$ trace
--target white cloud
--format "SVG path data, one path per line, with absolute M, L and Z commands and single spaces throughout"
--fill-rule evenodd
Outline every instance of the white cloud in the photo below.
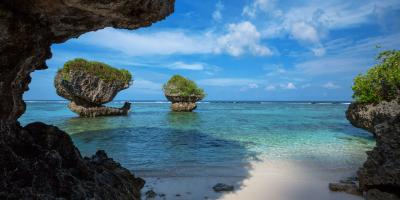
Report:
M 207 86 L 217 86 L 221 87 L 238 86 L 247 86 L 258 87 L 258 85 L 256 85 L 262 81 L 258 80 L 241 78 L 213 78 L 211 79 L 203 79 L 198 81 L 199 86 L 200 85 Z
M 224 8 L 224 6 L 221 1 L 218 1 L 215 7 L 215 9 L 212 15 L 213 19 L 213 20 L 218 21 L 218 22 L 222 20 L 222 14 L 221 12 Z
M 162 84 L 153 82 L 153 81 L 141 79 L 135 79 L 133 83 L 132 88 L 136 89 L 140 89 L 151 90 L 160 91 L 162 86 Z
M 254 83 L 252 83 L 248 85 L 249 88 L 254 89 L 258 88 L 259 87 L 258 84 Z
M 142 33 L 109 28 L 85 34 L 77 40 L 73 40 L 76 42 L 108 49 L 111 50 L 121 52 L 129 56 L 141 56 L 170 55 L 179 54 L 183 55 L 194 54 L 215 54 L 226 53 L 233 56 L 239 56 L 248 53 L 259 56 L 271 55 L 272 51 L 268 47 L 261 45 L 261 37 L 255 26 L 249 22 L 243 22 L 236 24 L 228 24 L 226 32 L 201 32 L 193 33 L 181 29 Z
M 268 85 L 264 88 L 268 91 L 271 91 L 276 90 L 276 86 L 274 85 Z
M 255 89 L 259 88 L 259 85 L 255 83 L 252 83 L 248 84 L 248 85 L 241 88 L 240 91 L 246 91 L 250 89 Z
M 350 40 L 345 38 L 341 38 L 336 40 L 331 41 L 325 44 L 326 48 L 331 54 L 336 55 L 346 55 L 349 57 L 356 57 L 360 55 L 367 55 L 373 58 L 376 53 L 385 49 L 398 49 L 400 45 L 400 32 L 395 34 L 387 35 L 375 37 L 366 38 L 361 40 L 355 41 Z M 376 49 L 376 45 L 382 46 L 382 49 Z M 359 59 L 365 59 L 364 57 Z
M 353 75 L 364 72 L 369 67 L 375 63 L 374 57 L 376 56 L 377 52 L 386 49 L 397 49 L 400 45 L 400 34 L 393 34 L 393 35 L 374 37 L 368 38 L 358 41 L 354 41 L 346 39 L 337 39 L 325 44 L 326 48 L 330 54 L 317 59 L 310 59 L 299 63 L 295 65 L 295 72 L 305 75 L 317 76 L 322 75 L 329 75 L 345 73 L 348 75 Z M 378 50 L 374 47 L 378 44 L 385 48 Z
M 314 54 L 314 55 L 318 56 L 322 56 L 325 55 L 326 51 L 325 48 L 321 47 L 316 47 L 318 48 L 312 48 L 312 50 Z
M 280 86 L 284 89 L 290 89 L 288 90 L 292 89 L 296 89 L 296 86 L 291 82 L 287 83 L 286 85 L 282 85 Z
M 212 75 L 217 72 L 221 70 L 221 67 L 205 63 L 201 63 L 197 62 L 193 63 L 188 63 L 180 61 L 178 61 L 173 63 L 162 65 L 164 64 L 152 64 L 153 66 L 162 67 L 164 66 L 169 69 L 178 70 L 185 70 L 202 71 L 210 75 Z
M 304 22 L 297 22 L 293 24 L 292 23 L 291 32 L 291 33 L 293 36 L 295 38 L 302 41 L 305 41 L 313 43 L 319 43 L 319 37 L 314 27 Z
M 328 82 L 322 85 L 322 87 L 329 89 L 336 89 L 340 88 L 340 86 L 335 84 L 336 83 L 330 82 Z
M 166 64 L 167 68 L 174 69 L 179 69 L 194 70 L 198 71 L 200 70 L 204 70 L 204 64 L 200 63 L 186 63 L 179 61 L 167 65 Z
M 361 71 L 361 68 L 369 61 L 356 58 L 333 57 L 327 57 L 329 58 L 325 58 L 307 61 L 297 64 L 296 67 L 298 71 L 304 74 L 311 75 L 337 74 L 339 73 L 350 72 L 354 72 Z
M 156 55 L 185 54 L 198 54 L 211 53 L 213 48 L 212 36 L 207 34 L 199 35 L 191 35 L 181 30 L 160 31 L 151 33 L 141 34 L 136 32 L 119 30 L 110 28 L 108 28 L 97 31 L 86 34 L 79 38 L 78 42 L 101 47 L 121 52 L 131 56 Z
M 249 16 L 255 18 L 259 16 L 260 20 L 266 21 L 263 25 L 264 29 L 261 29 L 262 37 L 269 38 L 284 37 L 290 35 L 294 39 L 306 46 L 317 56 L 321 56 L 325 54 L 324 46 L 321 41 L 328 36 L 330 31 L 357 26 L 366 23 L 380 23 L 377 21 L 381 18 L 382 13 L 387 13 L 391 10 L 395 10 L 400 9 L 400 1 L 396 0 L 378 1 L 373 0 L 359 1 L 348 1 L 344 0 L 332 1 L 321 1 L 313 0 L 300 2 L 296 2 L 295 6 L 292 6 L 269 0 L 255 0 L 243 8 L 243 15 Z M 259 15 L 261 13 L 264 15 Z
M 260 44 L 261 35 L 256 28 L 252 23 L 248 21 L 244 21 L 237 24 L 228 24 L 228 33 L 218 38 L 217 43 L 218 44 L 215 49 L 216 52 L 220 52 L 225 51 L 229 54 L 233 56 L 237 56 L 241 55 L 246 51 L 248 51 L 255 55 L 265 56 L 266 55 L 272 55 L 272 51 L 267 47 Z
M 297 89 L 294 83 L 290 82 L 286 83 L 276 84 L 270 84 L 266 85 L 265 90 L 269 91 L 273 91 L 278 89 L 291 90 Z
M 280 76 L 288 72 L 284 69 L 282 65 L 273 65 L 271 66 L 264 66 L 263 69 L 268 72 L 267 73 L 266 76 L 269 77 L 276 76 Z
M 246 15 L 250 17 L 255 17 L 256 15 L 256 8 L 252 7 L 248 5 L 247 5 L 243 8 L 242 15 Z
M 266 12 L 268 12 L 273 11 L 273 10 L 275 6 L 275 0 L 254 0 L 254 1 L 251 5 L 247 5 L 243 8 L 242 15 L 252 17 L 252 18 L 255 17 L 259 9 L 260 10 Z

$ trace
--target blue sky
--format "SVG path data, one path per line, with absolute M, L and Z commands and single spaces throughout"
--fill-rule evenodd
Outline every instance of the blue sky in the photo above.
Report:
M 71 39 L 62 44 L 56 44 L 52 46 L 53 57 L 47 61 L 49 69 L 33 73 L 29 91 L 24 94 L 24 99 L 62 99 L 56 94 L 53 84 L 55 73 L 66 61 L 77 57 L 105 62 L 118 68 L 128 69 L 134 76 L 133 85 L 128 89 L 120 92 L 115 99 L 144 100 L 165 100 L 161 87 L 173 74 L 180 74 L 197 82 L 208 93 L 206 100 L 350 100 L 352 94 L 351 87 L 354 76 L 365 71 L 375 63 L 375 57 L 378 52 L 385 49 L 400 49 L 400 1 L 396 0 L 353 0 L 322 1 L 312 0 L 287 1 L 269 0 L 233 0 L 209 1 L 177 0 L 174 13 L 164 20 L 156 23 L 149 27 L 136 30 L 120 30 L 109 28 L 85 34 L 76 39 Z M 377 50 L 376 45 L 382 46 Z

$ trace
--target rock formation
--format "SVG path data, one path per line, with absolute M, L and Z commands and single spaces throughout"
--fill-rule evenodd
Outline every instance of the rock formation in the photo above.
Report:
M 138 199 L 138 192 L 143 184 L 141 179 L 134 178 L 132 174 L 116 163 L 107 158 L 103 152 L 99 152 L 91 158 L 82 159 L 67 134 L 61 132 L 54 127 L 41 124 L 31 124 L 24 128 L 20 126 L 17 120 L 25 111 L 25 104 L 22 98 L 23 93 L 27 90 L 30 79 L 30 73 L 34 71 L 47 68 L 45 61 L 51 57 L 50 46 L 54 43 L 61 43 L 87 32 L 107 27 L 134 29 L 150 25 L 154 22 L 161 20 L 173 12 L 174 0 L 125 0 L 103 1 L 65 0 L 1 0 L 0 5 L 0 150 L 0 199 L 55 199 L 80 199 L 85 196 L 97 199 Z
M 213 190 L 216 192 L 229 192 L 234 190 L 234 186 L 232 185 L 230 185 L 222 183 L 217 183 L 217 184 L 213 186 Z
M 356 177 L 352 177 L 342 180 L 339 181 L 341 182 L 333 183 L 329 183 L 329 188 L 331 191 L 338 192 L 345 192 L 349 194 L 358 195 L 362 195 L 362 191 L 360 189 L 358 185 L 359 185 L 358 178 Z
M 359 186 L 364 193 L 367 200 L 389 200 L 400 199 L 400 100 L 393 100 L 389 102 L 384 101 L 376 104 L 368 104 L 352 103 L 349 107 L 346 113 L 347 119 L 355 126 L 369 131 L 375 135 L 376 139 L 376 146 L 372 151 L 367 152 L 368 156 L 367 160 L 358 172 Z
M 129 87 L 131 79 L 131 75 L 127 72 L 129 76 L 126 80 L 118 79 L 104 79 L 111 73 L 107 71 L 101 71 L 102 76 L 100 77 L 84 67 L 79 65 L 87 65 L 90 63 L 95 63 L 102 66 L 93 66 L 93 68 L 108 69 L 113 70 L 115 77 L 121 77 L 124 75 L 118 70 L 102 63 L 91 62 L 81 59 L 75 59 L 66 63 L 65 67 L 59 70 L 55 78 L 54 83 L 57 94 L 71 101 L 68 106 L 72 111 L 83 117 L 90 117 L 114 115 L 127 115 L 130 108 L 130 103 L 126 102 L 122 108 L 114 108 L 101 105 L 112 101 L 118 92 Z M 75 68 L 70 67 L 66 69 L 66 66 L 76 66 Z
M 104 106 L 89 106 L 79 105 L 74 102 L 69 102 L 68 106 L 72 111 L 79 114 L 80 116 L 85 117 L 109 116 L 122 115 L 127 115 L 129 110 L 130 110 L 131 103 L 127 102 L 125 102 L 123 106 L 121 108 L 117 108 Z
M 350 104 L 348 109 L 346 113 L 347 118 L 353 126 L 365 129 L 370 132 L 376 137 L 376 130 L 375 126 L 382 123 L 394 118 L 400 113 L 400 104 L 396 100 L 388 102 L 384 101 L 377 104 L 364 104 L 354 103 Z
M 144 180 L 135 177 L 126 169 L 122 167 L 107 156 L 104 151 L 98 151 L 95 155 L 90 158 L 82 158 L 79 152 L 73 144 L 68 134 L 60 130 L 56 127 L 37 122 L 28 125 L 15 133 L 19 140 L 9 141 L 7 146 L 1 146 L 0 163 L 0 167 L 3 173 L 0 174 L 0 199 L 52 199 L 56 197 L 60 197 L 66 199 L 140 199 L 140 190 L 144 185 Z
M 200 88 L 198 88 L 196 84 L 192 81 L 185 78 L 179 75 L 174 75 L 163 87 L 165 97 L 171 102 L 171 110 L 178 112 L 190 112 L 198 107 L 197 106 L 196 102 L 201 100 L 205 97 L 204 91 Z
M 186 112 L 186 111 L 190 112 L 197 108 L 197 106 L 196 102 L 201 100 L 203 98 L 200 96 L 196 96 L 196 95 L 185 97 L 180 96 L 172 94 L 165 94 L 166 98 L 171 102 L 171 108 L 173 111 L 180 112 Z

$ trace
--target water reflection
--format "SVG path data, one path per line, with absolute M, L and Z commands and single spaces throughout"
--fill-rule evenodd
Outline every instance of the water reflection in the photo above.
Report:
M 195 112 L 174 112 L 170 111 L 166 116 L 167 120 L 168 121 L 171 128 L 178 129 L 186 129 L 190 128 L 192 129 L 200 126 L 200 114 Z
M 111 117 L 107 117 L 85 118 L 77 117 L 66 119 L 64 122 L 61 126 L 62 129 L 67 132 L 71 134 L 73 134 L 90 131 L 96 131 L 113 129 L 120 128 L 128 128 L 134 126 L 130 123 L 127 123 L 127 116 L 115 116 Z

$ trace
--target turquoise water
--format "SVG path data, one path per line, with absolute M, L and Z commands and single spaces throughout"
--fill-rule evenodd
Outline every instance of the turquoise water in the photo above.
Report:
M 170 112 L 168 103 L 162 102 L 133 102 L 132 112 L 127 116 L 90 118 L 79 118 L 67 108 L 65 101 L 51 101 L 43 102 L 27 101 L 27 112 L 19 119 L 23 125 L 35 121 L 40 121 L 57 126 L 70 134 L 83 155 L 92 155 L 97 149 L 104 149 L 111 157 L 120 162 L 126 167 L 133 170 L 157 170 L 187 167 L 216 166 L 230 166 L 257 160 L 297 160 L 316 163 L 331 168 L 358 168 L 366 158 L 365 152 L 373 147 L 374 141 L 370 134 L 359 129 L 353 128 L 345 118 L 345 111 L 348 105 L 344 103 L 324 103 L 314 104 L 303 102 L 204 102 L 199 104 L 197 110 L 192 113 L 176 113 Z M 112 102 L 111 106 L 121 106 L 123 102 Z

